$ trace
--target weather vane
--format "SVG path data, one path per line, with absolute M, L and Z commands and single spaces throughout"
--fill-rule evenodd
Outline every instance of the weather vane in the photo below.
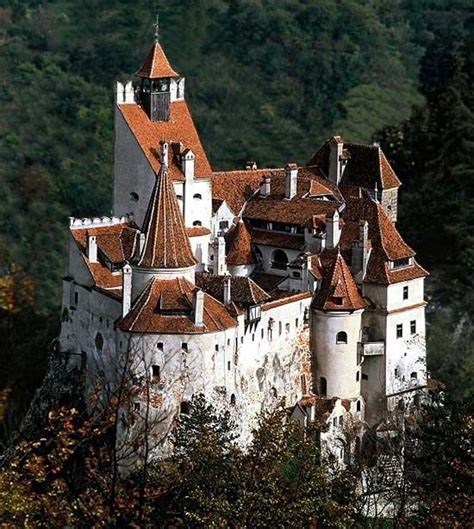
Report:
M 157 11 L 156 13 L 156 19 L 154 25 L 155 31 L 154 35 L 155 41 L 157 44 L 159 41 L 159 15 Z

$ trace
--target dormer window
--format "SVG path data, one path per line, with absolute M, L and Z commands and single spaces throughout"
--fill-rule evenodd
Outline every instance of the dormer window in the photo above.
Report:
M 403 258 L 392 261 L 392 268 L 395 269 L 401 268 L 403 267 L 410 266 L 412 263 L 412 258 L 408 257 L 407 258 Z

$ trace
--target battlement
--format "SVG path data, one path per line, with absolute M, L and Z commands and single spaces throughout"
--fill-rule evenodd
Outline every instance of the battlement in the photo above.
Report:
M 133 221 L 134 217 L 132 213 L 120 217 L 116 216 L 108 217 L 109 216 L 86 218 L 81 218 L 69 217 L 70 225 L 69 223 L 70 229 L 81 229 L 85 227 L 95 227 L 110 226 L 120 224 L 129 223 Z

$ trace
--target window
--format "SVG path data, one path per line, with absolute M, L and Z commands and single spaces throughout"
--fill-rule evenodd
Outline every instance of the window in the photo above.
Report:
M 230 372 L 231 368 L 231 363 L 229 360 L 227 363 L 227 368 Z
M 130 200 L 133 202 L 138 202 L 139 198 L 139 195 L 135 192 L 131 192 L 130 195 Z
M 229 226 L 229 222 L 227 221 L 220 221 L 219 224 L 219 229 L 224 230 L 228 228 Z
M 347 344 L 347 333 L 343 331 L 341 331 L 337 333 L 336 340 L 336 344 Z
M 279 335 L 283 334 L 282 333 L 282 323 L 283 322 L 279 321 Z
M 412 335 L 415 334 L 416 334 L 416 320 L 412 320 L 410 323 L 410 331 Z
M 97 333 L 95 339 L 95 345 L 98 352 L 101 353 L 103 349 L 104 341 L 103 337 L 101 333 Z
M 410 376 L 411 379 L 417 379 L 417 372 L 412 372 Z
M 272 387 L 271 390 L 271 394 L 273 398 L 277 398 L 278 396 L 278 395 L 277 391 L 275 387 Z
M 218 352 L 219 350 L 219 345 L 217 344 L 215 344 L 215 351 Z
M 160 370 L 160 366 L 156 365 L 152 365 L 152 375 L 153 381 L 158 382 L 160 381 L 161 375 Z
M 290 331 L 290 323 L 286 323 L 285 325 L 285 329 L 288 334 Z
M 333 295 L 332 299 L 334 304 L 337 305 L 342 305 L 343 303 L 343 298 L 341 297 L 334 297 Z
M 357 401 L 356 406 L 356 411 L 359 412 L 361 411 L 361 405 L 360 401 Z
M 230 339 L 231 338 L 227 339 L 227 346 L 230 346 Z
M 397 377 L 398 377 L 399 373 L 399 369 L 397 368 L 395 368 L 394 371 L 394 376 Z
M 232 394 L 230 398 L 230 402 L 231 406 L 235 406 L 236 404 L 236 398 L 235 394 Z
M 193 198 L 197 200 L 201 200 L 202 199 L 202 195 L 198 193 L 197 193 L 193 195 Z
M 134 402 L 133 406 L 133 410 L 136 411 L 140 411 L 140 409 L 141 407 L 139 402 Z
M 403 324 L 397 324 L 396 329 L 396 337 L 398 338 L 402 338 L 403 336 Z
M 74 294 L 74 304 L 77 305 L 79 300 L 79 294 L 80 293 L 76 292 Z
M 163 350 L 163 342 L 158 342 L 157 345 L 157 350 L 162 352 Z
M 182 201 L 183 200 L 183 196 L 179 194 L 177 194 L 177 199 Z
M 184 342 L 181 345 L 182 350 L 186 352 L 188 351 L 188 344 Z
M 356 381 L 358 382 L 360 379 L 360 372 L 357 372 L 356 375 Z
M 337 417 L 334 417 L 332 421 L 333 427 L 336 427 L 337 425 Z
M 264 330 L 262 327 L 261 332 L 261 339 L 264 339 Z
M 326 396 L 327 394 L 327 382 L 326 378 L 322 377 L 320 379 L 320 392 L 321 396 Z
M 299 319 L 297 317 L 295 320 L 295 327 L 298 327 L 299 323 Z
M 293 278 L 297 278 L 297 279 L 301 278 L 301 273 L 297 271 L 294 271 L 292 275 Z
M 255 340 L 255 333 L 252 333 L 252 342 L 256 341 Z
M 184 415 L 189 415 L 190 413 L 191 407 L 189 402 L 187 401 L 182 401 L 180 404 L 180 413 Z
M 410 258 L 404 258 L 400 259 L 393 261 L 393 267 L 394 269 L 399 268 L 410 265 Z
M 193 226 L 199 227 L 202 226 L 202 222 L 198 220 L 197 220 L 193 222 Z
M 407 300 L 409 295 L 409 288 L 408 286 L 404 286 L 403 289 L 403 300 Z
M 245 343 L 244 342 L 244 338 L 242 335 L 240 339 L 241 344 Z
M 343 424 L 343 416 L 341 416 L 343 415 L 339 416 L 339 426 L 342 426 Z
M 363 373 L 362 376 L 362 380 L 368 380 L 368 375 Z
M 287 256 L 285 252 L 281 250 L 277 250 L 273 253 L 271 261 L 271 267 L 278 270 L 286 270 L 288 262 L 288 260 Z

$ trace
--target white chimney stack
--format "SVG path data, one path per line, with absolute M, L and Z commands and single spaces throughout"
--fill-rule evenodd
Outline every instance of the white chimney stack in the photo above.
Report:
M 128 81 L 125 86 L 124 91 L 124 103 L 135 103 L 134 90 L 132 82 L 133 81 Z
M 339 214 L 336 208 L 332 216 L 328 215 L 326 217 L 326 248 L 331 249 L 336 248 L 339 242 L 341 231 L 339 225 Z
M 88 235 L 87 240 L 88 247 L 88 251 L 87 255 L 88 255 L 89 262 L 94 263 L 98 262 L 98 253 L 96 236 L 94 235 Z
M 168 167 L 169 165 L 169 143 L 166 141 L 162 140 L 161 142 L 160 140 L 161 154 L 161 163 L 166 166 Z
M 224 275 L 227 270 L 226 264 L 225 247 L 225 241 L 224 237 L 220 236 L 217 239 L 217 245 L 215 256 L 214 275 Z
M 203 326 L 204 324 L 203 320 L 204 312 L 204 293 L 202 290 L 196 289 L 193 295 L 193 308 L 194 322 L 196 326 Z
M 330 181 L 337 185 L 339 185 L 342 175 L 342 171 L 343 163 L 342 159 L 343 153 L 343 148 L 344 144 L 342 138 L 339 136 L 334 136 L 330 141 L 329 172 L 328 176 Z
M 296 195 L 297 191 L 297 179 L 298 169 L 296 164 L 292 163 L 285 166 L 285 199 L 292 199 Z
M 271 190 L 271 178 L 268 176 L 266 176 L 261 186 L 260 191 L 260 196 L 265 197 L 266 197 L 270 196 Z
M 132 290 L 132 270 L 131 266 L 127 262 L 122 270 L 122 315 L 123 317 L 127 315 L 131 308 Z
M 116 81 L 115 96 L 116 94 L 116 104 L 119 105 L 124 103 L 125 99 L 125 95 L 124 90 L 125 90 L 124 86 L 120 81 Z
M 186 182 L 190 182 L 194 180 L 195 168 L 195 156 L 192 150 L 186 149 L 181 156 L 181 163 Z
M 231 300 L 231 275 L 226 275 L 224 281 L 224 291 L 223 300 L 225 305 L 227 305 Z

